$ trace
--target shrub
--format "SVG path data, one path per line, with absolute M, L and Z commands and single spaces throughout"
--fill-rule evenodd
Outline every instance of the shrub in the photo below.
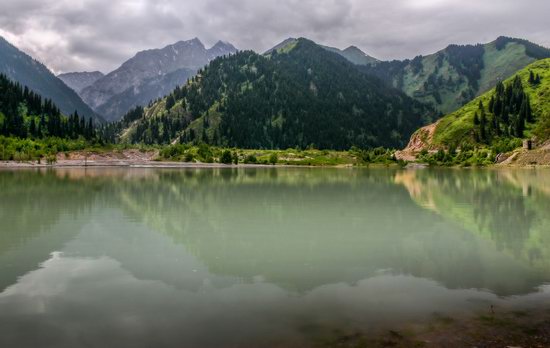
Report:
M 231 164 L 233 160 L 231 152 L 228 150 L 224 150 L 220 158 L 220 163 L 227 164 Z
M 46 157 L 46 162 L 48 165 L 52 165 L 56 163 L 57 161 L 57 156 L 55 154 L 51 154 Z
M 249 155 L 245 158 L 244 163 L 247 164 L 256 164 L 258 162 L 256 156 L 255 157 L 252 153 L 251 155 Z
M 211 148 L 206 144 L 204 143 L 200 143 L 202 144 L 199 144 L 197 153 L 200 160 L 207 163 L 212 163 L 213 161 L 213 156 Z
M 193 162 L 194 160 L 194 156 L 192 152 L 191 151 L 187 151 L 184 156 L 184 161 L 187 162 Z
M 278 163 L 278 157 L 277 153 L 272 153 L 269 158 L 269 163 L 273 165 L 274 165 Z

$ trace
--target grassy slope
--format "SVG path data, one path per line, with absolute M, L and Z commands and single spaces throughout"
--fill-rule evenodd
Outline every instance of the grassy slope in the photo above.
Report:
M 415 74 L 410 66 L 406 67 L 403 79 L 403 91 L 408 95 L 422 102 L 436 105 L 436 101 L 430 91 L 424 90 L 423 86 L 430 76 L 436 69 L 438 64 L 437 59 L 438 55 L 443 53 L 439 53 L 427 56 L 422 59 L 423 68 L 419 73 Z M 442 104 L 437 107 L 444 112 L 454 110 L 460 106 L 460 97 L 461 92 L 468 89 L 468 85 L 466 81 L 458 83 L 460 76 L 453 67 L 449 64 L 447 60 L 444 60 L 442 65 L 439 69 L 437 76 L 442 76 L 446 81 L 450 76 L 454 82 L 453 86 L 438 89 L 441 96 Z
M 434 145 L 441 145 L 458 144 L 464 141 L 472 141 L 471 134 L 473 126 L 473 118 L 475 113 L 478 109 L 480 99 L 486 106 L 494 93 L 494 89 L 475 99 L 460 109 L 442 118 L 436 129 L 433 140 Z M 523 69 L 517 73 L 521 78 L 523 82 L 525 90 L 530 96 L 534 114 L 537 119 L 535 127 L 546 119 L 550 117 L 550 59 L 545 59 L 534 63 Z M 530 69 L 536 74 L 540 74 L 542 80 L 540 85 L 531 85 L 528 81 Z M 527 131 L 526 135 L 529 136 L 532 127 Z M 510 82 L 513 77 L 510 77 L 505 83 Z
M 481 73 L 481 78 L 479 82 L 479 95 L 489 90 L 495 86 L 499 80 L 503 80 L 535 61 L 536 60 L 526 54 L 525 46 L 515 42 L 508 43 L 505 48 L 499 51 L 496 47 L 496 44 L 493 42 L 485 45 L 484 64 L 484 68 Z
M 509 77 L 517 71 L 532 63 L 535 59 L 528 56 L 524 45 L 516 42 L 510 42 L 502 50 L 497 50 L 495 41 L 484 45 L 485 52 L 483 57 L 484 61 L 484 67 L 481 71 L 481 78 L 478 82 L 480 88 L 475 92 L 478 96 L 484 93 L 496 85 L 497 81 L 505 79 Z M 407 66 L 404 73 L 402 90 L 408 95 L 426 103 L 431 103 L 435 105 L 435 100 L 431 91 L 424 90 L 423 85 L 427 81 L 429 76 L 436 71 L 438 65 L 437 60 L 438 56 L 446 54 L 445 49 L 434 54 L 423 57 L 422 60 L 423 69 L 419 72 L 415 74 L 411 66 Z M 461 76 L 457 73 L 456 69 L 449 64 L 445 58 L 442 65 L 436 75 L 441 76 L 446 80 L 451 76 L 454 82 L 453 86 L 447 86 L 437 89 L 441 96 L 442 103 L 437 108 L 444 113 L 449 113 L 456 110 L 462 106 L 461 92 L 469 90 L 468 81 L 458 82 Z

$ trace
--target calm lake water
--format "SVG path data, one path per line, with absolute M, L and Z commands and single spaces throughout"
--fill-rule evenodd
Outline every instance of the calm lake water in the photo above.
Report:
M 550 304 L 550 171 L 336 169 L 208 169 L 180 170 L 104 169 L 30 170 L 0 171 L 0 347 L 254 347 L 317 342 L 329 332 L 372 332 L 421 323 L 441 317 L 469 316 L 488 311 L 491 305 L 500 308 L 532 308 Z

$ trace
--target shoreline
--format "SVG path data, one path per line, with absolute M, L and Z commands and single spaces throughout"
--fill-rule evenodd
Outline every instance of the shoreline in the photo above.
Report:
M 250 168 L 360 168 L 360 167 L 349 165 L 324 165 L 274 164 L 233 164 L 213 163 L 191 162 L 162 161 L 148 160 L 143 161 L 123 160 L 106 160 L 96 161 L 70 160 L 62 160 L 52 164 L 24 161 L 20 162 L 16 161 L 0 161 L 0 169 L 30 169 L 34 168 L 38 169 L 49 168 L 157 168 L 161 169 L 164 168 L 168 169 L 172 168 L 177 169 L 199 169 L 206 168 L 213 169 Z M 373 167 L 385 167 L 387 166 L 373 165 Z
M 442 166 L 429 166 L 428 164 L 411 162 L 404 167 L 401 167 L 397 164 L 371 164 L 362 166 L 352 165 L 311 165 L 289 164 L 231 164 L 215 163 L 187 162 L 144 160 L 121 160 L 109 159 L 107 160 L 61 160 L 53 164 L 41 163 L 34 161 L 0 161 L 0 169 L 30 169 L 34 168 L 38 169 L 57 168 L 131 168 L 186 169 L 220 169 L 243 168 L 321 168 L 329 169 L 360 168 L 400 168 L 410 170 L 414 170 L 434 168 L 441 169 L 464 169 L 468 170 L 483 169 L 550 169 L 550 165 L 542 164 L 519 165 L 509 164 L 495 164 L 486 166 L 478 167 Z
M 262 168 L 285 167 L 309 167 L 307 166 L 277 165 L 251 164 L 241 164 L 203 163 L 180 162 L 160 161 L 133 161 L 117 160 L 89 161 L 85 162 L 81 160 L 63 160 L 53 164 L 49 164 L 32 162 L 0 161 L 0 169 L 31 168 L 82 168 L 111 168 L 115 167 L 122 168 L 203 168 L 239 168 L 243 167 L 250 168 Z

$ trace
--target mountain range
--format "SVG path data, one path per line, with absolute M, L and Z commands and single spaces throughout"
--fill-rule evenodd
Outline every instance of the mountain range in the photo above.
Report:
M 436 53 L 426 56 L 418 56 L 411 60 L 382 62 L 361 66 L 364 72 L 377 76 L 389 84 L 399 89 L 419 101 L 430 104 L 443 114 L 449 113 L 456 110 L 474 98 L 482 94 L 494 86 L 496 82 L 508 78 L 521 69 L 537 60 L 550 57 L 550 50 L 525 40 L 505 37 L 499 37 L 494 41 L 486 44 L 468 45 L 451 45 Z
M 229 43 L 220 42 L 208 49 L 197 39 L 181 41 L 163 48 L 139 52 L 114 71 L 105 75 L 99 72 L 68 73 L 55 76 L 43 65 L 0 38 L 0 73 L 58 105 L 63 114 L 70 115 L 76 110 L 81 115 L 98 120 L 119 121 L 112 129 L 117 129 L 120 141 L 164 144 L 178 142 L 201 141 L 217 145 L 254 148 L 310 147 L 344 149 L 354 145 L 365 147 L 402 147 L 416 129 L 444 117 L 429 128 L 431 133 L 427 135 L 433 146 L 459 146 L 465 139 L 477 144 L 488 144 L 501 137 L 545 136 L 550 135 L 547 105 L 546 87 L 545 58 L 550 58 L 550 50 L 522 39 L 500 37 L 491 43 L 472 45 L 452 45 L 431 55 L 400 61 L 379 61 L 352 45 L 344 50 L 318 44 L 307 39 L 289 38 L 261 55 L 251 51 L 239 52 Z M 536 90 L 534 83 L 524 81 L 533 69 L 542 80 Z M 493 125 L 479 126 L 482 110 Z M 488 104 L 491 98 L 507 108 L 496 107 L 493 100 L 490 105 L 476 106 L 479 101 Z M 94 109 L 89 108 L 76 92 Z
M 94 112 L 78 95 L 75 91 L 67 86 L 62 80 L 57 77 L 45 66 L 8 42 L 4 38 L 0 37 L 0 74 L 3 74 L 11 80 L 20 84 L 26 86 L 44 98 L 51 99 L 59 108 L 63 114 L 68 115 L 77 111 L 79 115 L 89 118 L 93 118 L 97 122 L 101 122 L 104 120 Z
M 76 92 L 81 93 L 83 89 L 90 86 L 98 80 L 104 76 L 104 74 L 98 71 L 92 72 L 80 72 L 64 73 L 57 76 L 59 78 L 68 86 Z
M 346 149 L 353 145 L 368 147 L 382 146 L 393 147 L 403 146 L 413 131 L 433 117 L 433 110 L 421 103 L 417 102 L 400 91 L 383 83 L 377 78 L 359 72 L 355 65 L 339 54 L 322 47 L 307 39 L 290 40 L 263 55 L 248 50 L 226 58 L 215 59 L 185 86 L 178 88 L 166 98 L 155 103 L 137 115 L 131 112 L 131 119 L 125 118 L 129 126 L 124 132 L 125 139 L 130 142 L 161 143 L 200 141 L 218 145 L 252 148 L 271 148 L 306 147 Z
M 177 86 L 183 84 L 201 68 L 217 57 L 232 54 L 238 50 L 230 44 L 220 41 L 208 50 L 198 38 L 187 41 L 181 41 L 160 49 L 153 49 L 139 52 L 132 58 L 123 63 L 119 68 L 101 77 L 79 92 L 84 101 L 96 111 L 110 121 L 116 121 L 131 108 L 139 105 L 143 106 L 154 100 L 164 96 Z

